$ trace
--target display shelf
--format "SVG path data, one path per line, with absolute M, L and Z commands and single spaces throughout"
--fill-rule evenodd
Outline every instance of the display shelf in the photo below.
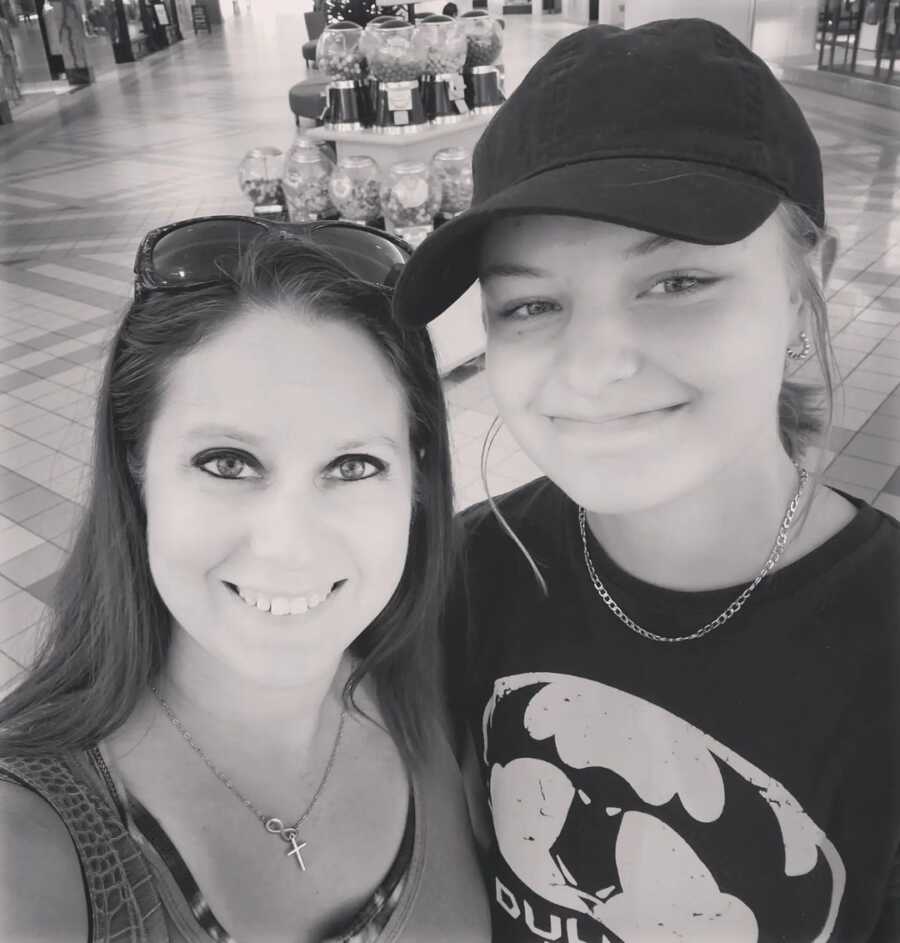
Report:
M 472 115 L 459 123 L 426 128 L 410 134 L 382 134 L 370 131 L 336 132 L 321 127 L 309 130 L 306 135 L 313 140 L 334 142 L 338 159 L 350 156 L 365 155 L 374 159 L 382 172 L 398 161 L 417 160 L 429 163 L 437 151 L 448 147 L 459 146 L 471 151 L 491 117 L 484 115 Z M 481 299 L 480 290 L 477 283 L 431 324 L 429 330 L 435 349 L 440 371 L 443 375 L 484 351 L 485 338 L 481 315 Z
M 348 156 L 363 154 L 373 158 L 383 169 L 401 160 L 415 160 L 430 161 L 436 151 L 453 146 L 462 146 L 471 152 L 491 116 L 472 114 L 457 123 L 424 128 L 419 131 L 402 134 L 384 134 L 370 130 L 346 131 L 335 131 L 320 127 L 307 132 L 310 138 L 320 141 L 329 141 L 335 144 L 338 159 Z

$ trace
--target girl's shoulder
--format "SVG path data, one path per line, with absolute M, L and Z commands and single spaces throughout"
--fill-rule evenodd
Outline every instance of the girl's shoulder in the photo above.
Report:
M 70 943 L 77 940 L 86 940 L 88 935 L 88 914 L 79 858 L 66 826 L 50 804 L 35 792 L 21 785 L 0 779 L 0 845 L 4 850 L 4 866 L 0 871 L 0 939 L 7 941 L 39 940 L 43 943 Z

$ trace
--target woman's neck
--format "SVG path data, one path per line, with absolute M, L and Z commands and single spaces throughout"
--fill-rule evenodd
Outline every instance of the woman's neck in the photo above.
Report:
M 290 687 L 273 686 L 242 675 L 204 651 L 183 630 L 175 628 L 166 663 L 155 684 L 162 697 L 199 742 L 215 742 L 217 752 L 233 749 L 240 754 L 253 753 L 258 747 L 260 762 L 268 755 L 276 754 L 289 764 L 303 768 L 316 750 L 317 739 L 332 737 L 335 719 L 342 707 L 342 691 L 351 670 L 350 658 L 307 667 Z
M 726 467 L 696 490 L 670 501 L 635 512 L 618 515 L 587 513 L 588 526 L 610 557 L 625 571 L 653 585 L 688 591 L 699 591 L 736 585 L 754 579 L 770 555 L 787 508 L 799 485 L 797 469 L 783 452 L 773 460 L 758 463 L 746 462 Z M 811 487 L 807 486 L 789 536 L 795 539 Z M 793 555 L 786 551 L 779 565 L 789 561 Z

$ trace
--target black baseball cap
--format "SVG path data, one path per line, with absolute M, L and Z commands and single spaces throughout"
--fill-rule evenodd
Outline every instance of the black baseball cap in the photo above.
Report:
M 725 29 L 704 19 L 661 20 L 628 30 L 603 25 L 584 28 L 558 42 L 533 67 L 486 127 L 473 152 L 474 191 L 472 208 L 436 229 L 415 251 L 394 291 L 394 316 L 403 325 L 423 325 L 447 309 L 476 279 L 481 235 L 488 224 L 499 217 L 527 214 L 559 214 L 602 220 L 693 243 L 717 245 L 741 241 L 758 228 L 784 198 L 798 204 L 819 227 L 824 226 L 824 194 L 819 147 L 799 107 L 764 62 Z

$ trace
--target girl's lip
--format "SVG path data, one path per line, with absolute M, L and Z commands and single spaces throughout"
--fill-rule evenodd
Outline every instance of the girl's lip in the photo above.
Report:
M 550 416 L 551 421 L 556 422 L 600 426 L 610 423 L 620 422 L 624 420 L 636 420 L 646 416 L 651 416 L 662 413 L 673 412 L 685 405 L 685 401 L 665 406 L 625 413 L 602 415 L 594 417 L 586 417 L 559 415 Z

